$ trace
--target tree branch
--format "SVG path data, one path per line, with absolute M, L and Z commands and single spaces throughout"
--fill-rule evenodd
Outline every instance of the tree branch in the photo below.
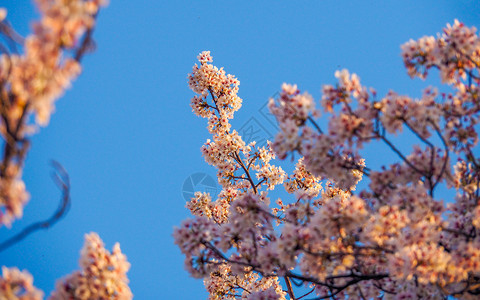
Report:
M 53 215 L 49 218 L 43 221 L 36 222 L 26 227 L 19 233 L 10 238 L 5 241 L 0 243 L 0 252 L 1 252 L 14 245 L 21 241 L 31 234 L 39 230 L 43 229 L 47 229 L 51 227 L 56 223 L 63 217 L 65 216 L 68 211 L 70 204 L 70 183 L 68 174 L 62 166 L 56 161 L 52 161 L 52 165 L 55 170 L 52 174 L 52 178 L 57 186 L 62 192 L 61 202 L 60 202 L 59 206 Z

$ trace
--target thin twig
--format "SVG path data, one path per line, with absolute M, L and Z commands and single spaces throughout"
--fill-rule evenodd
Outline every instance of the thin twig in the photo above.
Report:
M 237 162 L 242 168 L 244 170 L 245 174 L 253 189 L 255 194 L 259 193 L 257 191 L 257 190 L 256 186 L 252 179 L 248 170 L 245 166 L 242 160 L 236 151 L 234 154 L 235 157 L 234 158 Z
M 323 134 L 323 132 L 319 126 L 313 119 L 310 115 L 307 119 L 310 121 L 320 134 Z
M 402 160 L 415 171 L 421 175 L 427 177 L 428 174 L 426 174 L 422 171 L 420 170 L 416 167 L 398 150 L 385 136 L 381 135 L 380 134 L 380 139 L 384 141 Z
M 441 140 L 444 146 L 445 150 L 445 159 L 440 173 L 437 178 L 435 183 L 434 183 L 432 188 L 436 188 L 435 187 L 440 181 L 443 176 L 443 175 L 446 170 L 447 165 L 449 158 L 449 149 L 447 144 L 438 127 L 434 122 L 431 122 L 433 127 L 434 127 L 437 134 Z

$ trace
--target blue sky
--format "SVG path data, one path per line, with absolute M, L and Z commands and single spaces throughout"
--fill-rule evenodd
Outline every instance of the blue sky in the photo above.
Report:
M 189 103 L 193 93 L 188 88 L 186 77 L 201 50 L 210 50 L 214 58 L 214 64 L 237 76 L 241 82 L 239 95 L 245 101 L 232 124 L 239 129 L 253 118 L 269 134 L 275 134 L 275 129 L 260 112 L 267 99 L 278 91 L 283 82 L 295 83 L 319 100 L 322 83 L 333 83 L 335 70 L 345 68 L 358 74 L 365 85 L 375 87 L 381 97 L 391 88 L 401 94 L 420 95 L 422 88 L 437 81 L 411 80 L 406 74 L 400 56 L 400 45 L 410 39 L 435 34 L 456 18 L 470 26 L 480 27 L 480 7 L 477 1 L 246 1 L 113 1 L 100 14 L 94 36 L 97 43 L 97 51 L 84 59 L 82 75 L 59 101 L 50 124 L 34 137 L 23 174 L 32 198 L 25 210 L 23 219 L 14 223 L 12 230 L 0 229 L 0 240 L 5 239 L 33 221 L 46 218 L 54 211 L 58 203 L 59 193 L 49 176 L 51 159 L 59 160 L 69 172 L 72 186 L 72 206 L 66 218 L 49 230 L 36 233 L 19 244 L 0 254 L 0 264 L 29 270 L 35 277 L 35 285 L 49 294 L 57 279 L 78 268 L 79 251 L 83 244 L 83 234 L 93 231 L 98 232 L 110 249 L 117 240 L 133 266 L 128 274 L 135 299 L 206 299 L 202 281 L 191 279 L 183 267 L 183 259 L 172 238 L 173 227 L 189 216 L 182 193 L 183 182 L 196 172 L 215 177 L 215 170 L 203 162 L 199 149 L 208 137 L 205 121 L 193 115 Z M 1 2 L 9 11 L 8 18 L 23 35 L 29 32 L 29 23 L 36 15 L 32 2 L 28 0 Z

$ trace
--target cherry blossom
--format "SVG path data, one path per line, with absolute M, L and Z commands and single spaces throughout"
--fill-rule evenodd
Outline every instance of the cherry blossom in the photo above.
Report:
M 237 96 L 239 80 L 214 66 L 210 52 L 201 52 L 189 78 L 189 85 L 196 94 L 191 101 L 194 114 L 208 119 L 207 128 L 212 136 L 201 149 L 206 162 L 216 168 L 222 191 L 216 200 L 206 193 L 196 193 L 187 206 L 195 217 L 174 230 L 175 242 L 185 256 L 186 269 L 194 276 L 203 278 L 211 299 L 300 299 L 309 295 L 314 299 L 441 299 L 450 298 L 475 299 L 479 297 L 480 259 L 480 160 L 478 156 L 478 123 L 480 119 L 480 42 L 475 29 L 456 20 L 437 36 L 411 40 L 401 46 L 403 59 L 408 75 L 426 80 L 433 68 L 438 71 L 443 84 L 449 85 L 451 93 L 440 93 L 439 88 L 431 86 L 423 90 L 422 97 L 414 98 L 391 91 L 379 99 L 376 90 L 362 85 L 359 76 L 344 69 L 334 73 L 338 83 L 324 85 L 319 103 L 329 126 L 321 128 L 314 98 L 294 84 L 283 84 L 278 99 L 270 99 L 268 107 L 279 123 L 279 133 L 267 147 L 259 148 L 254 142 L 247 145 L 229 123 L 242 102 Z M 364 157 L 366 144 L 379 145 L 391 154 L 392 159 L 375 170 Z M 275 157 L 297 162 L 290 175 L 274 164 Z M 408 151 L 398 145 L 397 138 L 406 134 L 416 139 Z M 290 195 L 271 201 L 275 188 L 281 184 Z M 440 186 L 457 195 L 451 198 L 441 192 Z M 266 280 L 275 280 L 275 284 L 265 284 Z M 256 290 L 251 284 L 262 286 Z
M 112 299 L 123 300 L 132 299 L 133 296 L 128 285 L 128 279 L 126 274 L 130 267 L 125 255 L 121 251 L 118 242 L 114 245 L 112 253 L 105 249 L 102 241 L 96 233 L 90 233 L 85 236 L 85 244 L 81 252 L 80 264 L 81 270 L 73 273 L 58 281 L 56 285 L 56 290 L 50 295 L 49 299 L 53 300 L 80 299 Z
M 43 292 L 33 286 L 33 277 L 26 271 L 20 271 L 16 268 L 10 268 L 2 267 L 2 275 L 0 278 L 0 299 L 13 300 L 39 300 L 43 299 Z
M 85 236 L 85 244 L 81 252 L 80 265 L 82 270 L 76 271 L 57 282 L 56 289 L 47 299 L 56 300 L 81 299 L 110 299 L 123 300 L 132 299 L 133 296 L 128 285 L 128 279 L 126 274 L 130 267 L 125 255 L 121 251 L 118 243 L 114 245 L 112 253 L 105 249 L 102 241 L 96 233 L 90 233 Z M 10 268 L 2 267 L 3 274 L 0 278 L 0 299 L 17 300 L 39 300 L 43 299 L 43 292 L 33 286 L 33 277 L 26 271 L 21 272 L 16 268 Z

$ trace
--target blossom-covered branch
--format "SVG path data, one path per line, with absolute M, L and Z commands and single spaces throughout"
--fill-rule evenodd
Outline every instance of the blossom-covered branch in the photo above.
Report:
M 81 71 L 80 60 L 92 45 L 92 34 L 95 23 L 95 18 L 101 5 L 105 4 L 105 0 L 79 0 L 71 1 L 49 0 L 35 0 L 40 13 L 41 19 L 33 24 L 33 33 L 24 39 L 18 35 L 6 20 L 6 10 L 2 9 L 0 24 L 0 29 L 10 43 L 2 47 L 4 53 L 0 55 L 0 134 L 3 140 L 3 157 L 0 163 L 0 225 L 10 226 L 14 219 L 22 217 L 23 207 L 30 198 L 22 178 L 22 169 L 30 143 L 29 138 L 41 126 L 46 126 L 54 109 L 54 103 L 70 85 L 71 81 L 77 77 Z M 17 53 L 19 48 L 23 50 L 22 54 Z M 31 122 L 31 114 L 36 118 Z
M 478 123 L 480 119 L 480 41 L 475 29 L 456 21 L 437 36 L 411 40 L 402 46 L 402 56 L 409 75 L 425 79 L 432 68 L 439 70 L 442 81 L 451 92 L 440 93 L 436 87 L 426 88 L 419 100 L 391 91 L 378 100 L 376 90 L 361 85 L 359 77 L 345 70 L 336 71 L 337 85 L 324 85 L 320 104 L 328 124 L 328 129 L 321 128 L 316 120 L 321 114 L 312 96 L 300 90 L 296 85 L 283 84 L 279 98 L 270 100 L 269 108 L 278 121 L 280 132 L 267 147 L 257 148 L 254 142 L 247 145 L 229 123 L 242 101 L 237 96 L 239 81 L 213 65 L 209 51 L 199 54 L 200 66 L 195 65 L 189 77 L 189 85 L 196 94 L 191 101 L 194 113 L 208 119 L 208 129 L 212 136 L 201 149 L 206 161 L 217 169 L 222 190 L 215 200 L 207 193 L 198 193 L 186 204 L 195 217 L 187 220 L 174 231 L 175 242 L 186 257 L 186 268 L 193 276 L 203 278 L 211 299 L 299 299 L 309 295 L 315 299 L 412 299 L 416 298 L 441 299 L 452 297 L 475 300 L 480 294 L 480 197 L 480 160 L 478 156 Z M 370 167 L 363 155 L 365 144 L 383 143 L 396 161 L 377 170 Z M 276 155 L 281 159 L 298 156 L 294 172 L 289 175 L 272 162 Z M 417 141 L 410 153 L 399 147 L 397 137 L 405 128 Z M 271 191 L 282 184 L 291 196 L 272 203 L 269 198 Z M 456 198 L 448 199 L 435 193 L 439 186 L 456 191 Z
M 28 138 L 42 126 L 46 126 L 54 109 L 54 103 L 64 92 L 81 71 L 80 62 L 83 57 L 94 45 L 92 36 L 96 17 L 101 6 L 106 4 L 106 0 L 34 0 L 40 12 L 41 20 L 33 24 L 33 33 L 24 39 L 17 34 L 6 19 L 7 10 L 0 8 L 0 31 L 6 38 L 7 45 L 0 44 L 0 132 L 3 142 L 3 154 L 0 164 L 0 226 L 10 226 L 14 220 L 22 216 L 23 208 L 29 197 L 21 176 L 23 166 L 30 143 Z M 103 243 L 97 234 L 91 233 L 86 236 L 85 245 L 81 253 L 80 265 L 81 269 L 58 281 L 55 290 L 48 299 L 105 299 L 128 300 L 133 298 L 126 274 L 130 266 L 118 243 L 114 247 L 112 253 L 105 249 Z M 23 300 L 43 300 L 43 292 L 33 286 L 33 277 L 26 271 L 21 272 L 16 268 L 2 267 L 3 274 L 0 278 L 0 299 Z M 18 234 L 0 244 L 0 251 L 16 243 L 34 231 L 52 226 L 66 213 L 70 202 L 70 183 L 67 174 L 58 163 L 54 163 L 57 172 L 53 178 L 63 192 L 61 204 L 54 214 L 48 219 L 28 226 Z

